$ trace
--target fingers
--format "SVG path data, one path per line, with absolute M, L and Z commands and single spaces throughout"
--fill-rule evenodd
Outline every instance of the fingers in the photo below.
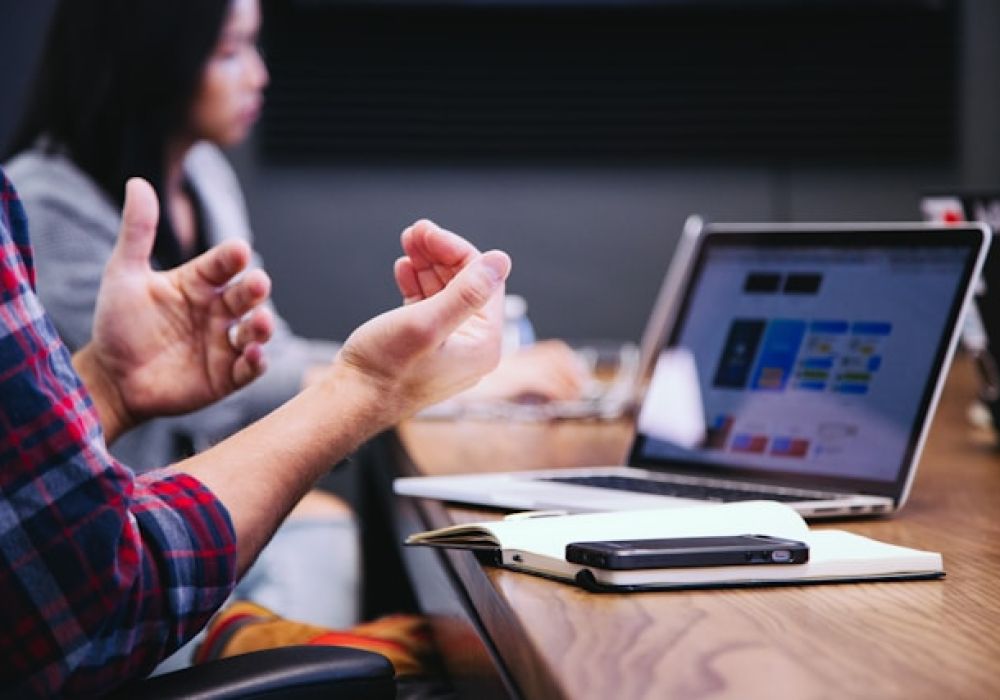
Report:
M 254 343 L 247 346 L 234 362 L 232 372 L 232 380 L 235 388 L 240 388 L 250 383 L 266 371 L 266 361 L 263 349 L 259 344 Z
M 273 314 L 269 309 L 260 308 L 247 316 L 230 328 L 229 335 L 230 344 L 237 353 L 242 353 L 252 344 L 264 344 L 270 339 L 274 331 L 275 322 Z
M 464 238 L 425 219 L 417 222 L 404 232 L 402 240 L 404 252 L 414 257 L 417 264 L 423 266 L 438 264 L 448 266 L 463 265 L 480 252 L 477 248 Z
M 250 261 L 251 254 L 249 246 L 243 241 L 227 241 L 216 246 L 182 266 L 179 270 L 185 280 L 193 285 L 197 285 L 214 289 L 225 285 L 234 277 L 245 269 Z
M 534 370 L 521 370 L 524 374 L 520 377 L 515 376 L 510 378 L 509 386 L 517 387 L 517 392 L 514 396 L 505 398 L 518 399 L 524 397 L 540 398 L 545 401 L 562 401 L 578 399 L 582 394 L 583 384 L 575 380 L 572 376 L 562 373 L 556 368 L 546 372 L 546 367 L 540 367 Z
M 269 309 L 261 308 L 255 310 L 230 329 L 229 341 L 236 355 L 232 368 L 232 381 L 235 388 L 240 388 L 253 381 L 266 371 L 266 358 L 262 347 L 270 338 L 274 329 L 274 316 Z
M 406 304 L 412 303 L 418 301 L 424 297 L 411 259 L 407 257 L 400 257 L 395 261 L 394 268 L 394 275 L 397 285 Z
M 529 347 L 533 352 L 528 354 L 527 361 L 537 363 L 545 373 L 552 376 L 554 382 L 558 383 L 561 390 L 560 395 L 556 398 L 575 398 L 581 394 L 586 385 L 592 377 L 588 367 L 571 347 L 561 340 L 542 340 Z M 533 357 L 537 352 L 538 358 Z
M 404 231 L 401 237 L 401 242 L 404 252 L 412 264 L 414 275 L 423 297 L 429 297 L 441 290 L 463 267 L 480 252 L 465 239 L 426 220 L 420 220 Z
M 441 290 L 447 283 L 451 276 L 447 268 L 433 258 L 433 254 L 428 248 L 425 241 L 429 232 L 436 228 L 432 223 L 425 221 L 420 221 L 403 233 L 401 241 L 404 251 L 408 255 L 419 290 L 419 296 L 425 298 L 431 296 Z
M 249 272 L 243 277 L 225 288 L 222 296 L 226 309 L 233 318 L 239 318 L 258 306 L 268 298 L 271 288 L 270 277 L 262 270 L 256 269 Z
M 547 395 L 550 400 L 571 400 L 579 398 L 583 391 L 585 385 L 584 378 L 572 372 L 565 371 L 561 368 L 558 368 L 549 375 L 550 379 L 547 383 Z
M 154 245 L 159 212 L 159 205 L 155 192 L 149 183 L 139 178 L 132 178 L 127 183 L 120 232 L 108 265 L 138 265 L 149 266 L 149 259 Z
M 510 272 L 511 264 L 510 258 L 502 251 L 489 251 L 475 259 L 464 268 L 443 290 L 424 301 L 428 322 L 437 332 L 442 339 L 450 334 L 471 315 L 487 306 L 492 298 L 496 301 L 491 320 L 495 321 L 499 324 L 502 320 L 502 300 L 497 292 L 502 292 L 503 284 Z

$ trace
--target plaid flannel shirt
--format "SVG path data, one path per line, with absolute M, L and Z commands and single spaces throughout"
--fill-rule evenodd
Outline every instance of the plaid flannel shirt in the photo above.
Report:
M 0 171 L 0 696 L 96 695 L 150 672 L 159 661 L 196 633 L 230 593 L 235 580 L 235 535 L 226 509 L 200 482 L 184 474 L 148 473 L 140 478 L 109 455 L 91 398 L 72 366 L 70 357 L 35 295 L 33 265 L 24 212 L 9 181 Z

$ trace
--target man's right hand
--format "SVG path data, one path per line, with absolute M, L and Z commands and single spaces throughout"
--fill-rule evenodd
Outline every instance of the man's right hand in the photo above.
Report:
M 159 213 L 155 192 L 149 184 L 137 178 L 128 182 L 120 235 L 105 270 L 96 303 L 92 341 L 74 356 L 74 364 L 93 396 L 109 443 L 135 423 L 150 417 L 184 413 L 212 403 L 252 381 L 266 369 L 261 345 L 269 339 L 274 323 L 270 312 L 263 304 L 269 295 L 270 281 L 262 270 L 243 273 L 252 255 L 247 244 L 229 241 L 172 270 L 154 271 L 150 261 Z
M 484 374 L 495 368 L 499 360 L 503 318 L 504 285 L 512 263 L 504 252 L 492 251 L 482 254 L 466 240 L 427 221 L 419 221 L 402 233 L 403 257 L 396 261 L 395 276 L 406 305 L 376 317 L 357 329 L 342 347 L 329 378 L 335 382 L 344 381 L 347 373 L 379 393 L 386 424 L 393 423 L 475 384 Z

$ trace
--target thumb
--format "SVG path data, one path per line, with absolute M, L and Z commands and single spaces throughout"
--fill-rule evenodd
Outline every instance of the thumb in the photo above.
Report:
M 424 302 L 430 310 L 432 325 L 442 337 L 449 335 L 472 314 L 484 308 L 502 286 L 511 269 L 511 260 L 506 253 L 494 250 L 480 255 L 469 264 L 439 292 Z M 498 305 L 498 318 L 500 313 Z
M 148 182 L 140 178 L 132 178 L 127 183 L 120 232 L 111 259 L 111 263 L 131 265 L 142 264 L 148 265 L 155 239 L 159 213 L 159 204 L 155 191 Z

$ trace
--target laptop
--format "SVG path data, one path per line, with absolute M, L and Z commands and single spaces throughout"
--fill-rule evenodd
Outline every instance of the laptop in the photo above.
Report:
M 997 358 L 1000 347 L 1000 253 L 991 249 L 976 287 L 975 302 L 968 310 L 962 329 L 962 342 L 973 355 L 980 372 L 980 398 L 988 410 L 993 426 L 1000 427 L 1000 363 Z M 920 208 L 925 221 L 947 225 L 955 225 L 973 221 L 985 223 L 995 232 L 1000 224 L 1000 189 L 956 189 L 925 192 L 920 201 Z
M 397 479 L 393 487 L 398 494 L 520 510 L 596 511 L 763 499 L 783 501 L 809 518 L 890 513 L 904 504 L 954 349 L 963 312 L 984 260 L 990 233 L 984 224 L 968 224 L 946 228 L 923 224 L 720 225 L 705 225 L 700 234 L 648 389 L 644 396 L 627 465 Z

